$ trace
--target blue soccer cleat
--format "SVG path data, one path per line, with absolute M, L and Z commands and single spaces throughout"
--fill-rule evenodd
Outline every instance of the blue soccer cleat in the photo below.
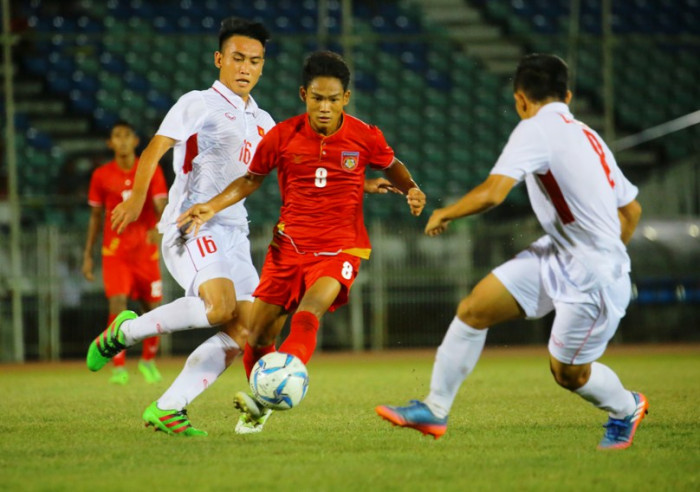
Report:
M 425 403 L 418 400 L 411 400 L 410 405 L 403 407 L 383 405 L 375 407 L 377 414 L 394 425 L 416 429 L 425 435 L 432 435 L 436 440 L 446 432 L 447 424 L 447 417 L 441 418 L 436 417 Z
M 631 446 L 637 427 L 647 413 L 649 405 L 647 398 L 641 393 L 631 392 L 637 404 L 634 412 L 623 419 L 617 419 L 610 417 L 608 421 L 604 426 L 606 429 L 605 434 L 602 440 L 598 445 L 598 449 L 604 450 L 611 449 L 625 449 Z

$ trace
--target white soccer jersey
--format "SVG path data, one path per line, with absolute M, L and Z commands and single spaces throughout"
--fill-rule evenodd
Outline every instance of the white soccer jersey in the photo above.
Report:
M 193 204 L 205 202 L 222 191 L 231 182 L 245 173 L 260 140 L 274 125 L 274 121 L 268 113 L 258 107 L 251 95 L 247 104 L 237 95 L 217 80 L 210 89 L 190 92 L 183 95 L 169 111 L 156 133 L 176 140 L 173 158 L 175 180 L 169 192 L 169 202 L 162 216 L 159 228 L 163 233 L 169 225 L 174 224 L 178 216 Z M 212 221 L 226 225 L 247 226 L 247 214 L 243 200 L 215 215 Z
M 571 284 L 580 291 L 587 292 L 604 287 L 630 271 L 630 261 L 620 236 L 621 228 L 617 209 L 633 201 L 639 190 L 623 176 L 610 150 L 597 133 L 582 123 L 575 120 L 566 104 L 557 102 L 544 105 L 534 117 L 521 121 L 512 133 L 491 173 L 508 176 L 520 181 L 525 180 L 532 208 L 542 226 L 554 242 L 558 253 L 549 262 L 550 271 L 560 278 L 552 278 L 547 282 L 550 294 L 557 298 L 557 291 L 566 291 L 566 284 Z

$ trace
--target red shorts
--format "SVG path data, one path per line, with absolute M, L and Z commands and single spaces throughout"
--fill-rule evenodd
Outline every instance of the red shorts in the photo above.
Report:
M 103 270 L 103 277 L 106 297 L 109 298 L 118 295 L 127 295 L 131 298 L 148 302 L 157 302 L 162 300 L 162 284 L 158 256 L 145 254 L 128 258 L 120 256 L 103 256 L 102 260 Z M 143 251 L 151 251 L 150 247 Z
M 325 255 L 315 256 L 311 254 L 301 255 L 292 250 L 283 250 L 270 246 L 263 265 L 260 282 L 253 295 L 267 303 L 282 306 L 289 312 L 296 310 L 307 289 L 315 283 L 320 277 L 332 277 L 342 284 L 340 292 L 329 309 L 330 312 L 347 303 L 350 289 L 358 273 L 361 260 L 359 257 L 343 253 L 331 256 Z

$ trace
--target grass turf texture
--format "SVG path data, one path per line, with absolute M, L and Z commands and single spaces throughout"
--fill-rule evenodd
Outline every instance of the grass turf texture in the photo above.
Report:
M 629 388 L 643 391 L 651 401 L 650 414 L 641 425 L 632 448 L 621 452 L 596 451 L 607 415 L 552 383 L 545 349 L 487 349 L 475 372 L 463 386 L 451 414 L 447 434 L 437 441 L 411 430 L 392 427 L 373 413 L 375 404 L 403 404 L 410 398 L 421 398 L 427 393 L 434 351 L 352 355 L 317 355 L 309 365 L 310 383 L 308 396 L 296 410 L 274 413 L 262 434 L 239 436 L 233 430 L 238 416 L 232 405 L 233 393 L 246 386 L 239 361 L 189 408 L 192 425 L 210 432 L 207 438 L 174 438 L 142 427 L 141 411 L 167 387 L 182 366 L 183 359 L 159 361 L 165 381 L 149 387 L 136 372 L 135 359 L 128 363 L 133 377 L 126 387 L 108 385 L 109 369 L 90 374 L 83 363 L 0 365 L 0 490 L 329 490 L 415 491 L 422 490 L 700 490 L 700 357 L 700 347 L 612 348 L 603 360 L 615 369 Z

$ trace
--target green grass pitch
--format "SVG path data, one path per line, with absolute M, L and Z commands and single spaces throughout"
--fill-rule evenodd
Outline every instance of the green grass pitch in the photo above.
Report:
M 596 451 L 607 415 L 555 385 L 549 374 L 546 349 L 487 349 L 475 371 L 462 388 L 453 409 L 446 435 L 438 441 L 412 430 L 396 428 L 376 416 L 373 409 L 378 403 L 403 404 L 410 398 L 422 398 L 427 393 L 434 350 L 373 354 L 318 354 L 309 365 L 310 383 L 308 396 L 297 409 L 272 415 L 263 434 L 239 436 L 232 431 L 238 416 L 232 405 L 232 393 L 245 387 L 240 361 L 188 408 L 194 425 L 211 433 L 208 438 L 190 439 L 170 437 L 143 427 L 139 414 L 165 389 L 179 371 L 184 359 L 161 360 L 164 382 L 148 387 L 135 369 L 137 354 L 130 355 L 131 383 L 125 387 L 108 386 L 109 368 L 93 375 L 80 362 L 0 366 L 0 491 L 48 490 L 129 490 L 352 491 L 597 490 L 663 491 L 700 490 L 700 346 L 634 348 L 612 347 L 602 360 L 615 369 L 629 388 L 643 391 L 650 399 L 650 413 L 640 427 L 633 446 L 622 453 Z

